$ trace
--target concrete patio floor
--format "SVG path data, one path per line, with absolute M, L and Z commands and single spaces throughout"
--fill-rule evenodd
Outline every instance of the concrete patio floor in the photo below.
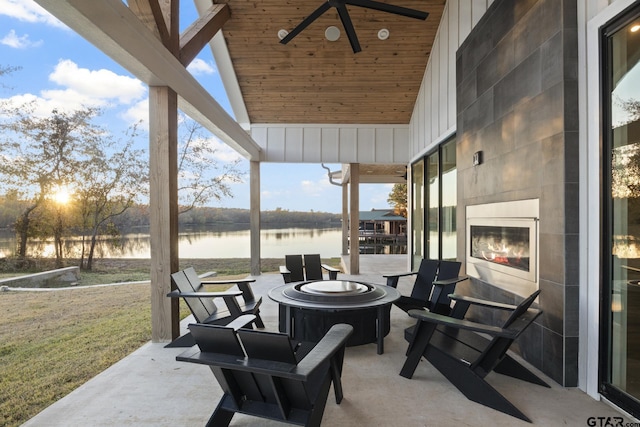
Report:
M 175 361 L 175 357 L 186 349 L 166 349 L 163 344 L 148 343 L 26 422 L 23 426 L 204 426 L 221 396 L 221 391 L 210 370 L 204 366 Z M 403 338 L 403 329 L 412 324 L 409 317 L 396 307 L 392 307 L 391 333 L 385 338 L 385 354 L 377 355 L 375 344 L 347 348 L 343 376 L 344 400 L 337 406 L 331 391 L 323 419 L 323 425 L 347 427 L 354 426 L 526 426 L 530 424 L 467 400 L 464 396 L 427 362 L 423 359 L 411 381 L 399 376 L 407 344 Z M 548 389 L 493 373 L 486 379 L 531 419 L 534 425 L 549 426 L 587 426 L 589 417 L 624 417 L 624 422 L 636 422 L 605 403 L 593 399 L 578 389 L 561 387 L 545 376 L 540 374 L 552 387 Z M 382 273 L 406 272 L 405 256 L 370 255 L 361 257 L 361 276 L 341 276 L 383 285 Z M 268 330 L 277 331 L 277 305 L 267 297 L 268 290 L 283 283 L 280 275 L 266 274 L 256 278 L 254 292 L 263 296 L 262 316 Z M 284 424 L 236 414 L 231 426 L 280 426 Z M 406 280 L 398 286 L 403 293 L 410 292 L 411 280 Z M 181 326 L 186 327 L 189 317 Z

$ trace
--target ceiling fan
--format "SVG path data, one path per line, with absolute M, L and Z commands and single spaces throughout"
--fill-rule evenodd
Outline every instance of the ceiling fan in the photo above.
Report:
M 354 53 L 360 52 L 361 48 L 352 22 L 346 7 L 348 5 L 377 10 L 416 19 L 426 20 L 429 14 L 418 10 L 387 4 L 372 0 L 327 0 L 310 15 L 306 18 L 287 35 L 280 42 L 285 45 L 295 37 L 309 25 L 332 7 L 336 8 Z

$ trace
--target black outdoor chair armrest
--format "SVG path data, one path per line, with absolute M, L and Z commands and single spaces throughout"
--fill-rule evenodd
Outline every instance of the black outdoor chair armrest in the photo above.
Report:
M 279 269 L 280 273 L 283 277 L 284 282 L 286 283 L 290 283 L 291 281 L 291 271 L 285 266 L 280 266 Z
M 455 302 L 450 315 L 455 318 L 460 319 L 464 318 L 468 310 L 472 304 L 478 306 L 488 308 L 512 311 L 516 309 L 516 306 L 509 304 L 502 303 L 466 296 L 455 294 L 450 294 L 449 298 Z
M 232 279 L 228 280 L 201 280 L 201 284 L 206 285 L 216 285 L 235 284 L 248 283 L 252 283 L 256 281 L 256 279 Z
M 496 302 L 463 295 L 455 294 L 450 294 L 449 296 L 452 300 L 457 301 L 461 301 L 466 302 L 470 304 L 478 305 L 490 308 L 502 309 L 503 310 L 513 310 L 517 308 L 515 305 Z
M 397 274 L 391 274 L 383 275 L 383 277 L 388 278 L 401 277 L 413 275 L 417 274 L 419 272 L 415 271 L 417 272 L 409 272 Z
M 242 315 L 238 317 L 226 325 L 226 327 L 232 328 L 237 331 L 239 329 L 249 327 L 256 319 L 256 315 L 247 314 L 246 315 Z
M 241 296 L 243 292 L 239 291 L 213 292 L 182 292 L 175 290 L 167 294 L 168 297 L 196 298 L 200 298 L 233 297 Z
M 400 277 L 402 277 L 415 275 L 419 272 L 415 271 L 417 272 L 409 272 L 397 274 L 393 274 L 383 275 L 383 277 L 387 279 L 387 281 L 386 285 L 395 288 L 397 288 L 398 282 Z
M 176 360 L 235 370 L 259 374 L 264 374 L 301 381 L 307 380 L 307 376 L 296 371 L 296 365 L 280 362 L 254 358 L 241 357 L 225 354 L 209 352 L 201 352 L 197 346 L 177 356 Z
M 496 336 L 508 338 L 513 338 L 517 337 L 518 331 L 510 329 L 504 329 L 499 327 L 473 322 L 468 320 L 452 318 L 452 317 L 429 312 L 425 310 L 415 310 L 415 309 L 408 312 L 410 316 L 419 320 L 439 325 L 476 332 L 488 334 L 492 336 Z
M 444 286 L 455 284 L 468 279 L 468 276 L 459 276 L 454 278 L 448 279 L 438 280 L 432 281 L 433 285 Z
M 321 267 L 328 272 L 330 281 L 331 280 L 335 280 L 337 279 L 337 275 L 340 271 L 341 270 L 330 266 L 326 264 L 321 264 Z
M 346 324 L 337 324 L 332 326 L 324 336 L 302 360 L 297 364 L 295 371 L 305 376 L 310 374 L 325 361 L 329 359 L 338 351 L 346 346 L 347 340 L 353 332 L 353 326 Z

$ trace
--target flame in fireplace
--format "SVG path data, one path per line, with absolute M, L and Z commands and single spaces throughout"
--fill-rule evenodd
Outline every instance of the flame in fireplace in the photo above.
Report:
M 523 251 L 521 250 L 516 252 L 504 244 L 500 247 L 495 247 L 491 244 L 487 244 L 487 250 L 481 250 L 482 257 L 486 260 L 492 262 L 501 264 L 510 265 L 514 264 L 517 265 L 521 263 L 522 259 Z
M 490 262 L 507 266 L 526 271 L 529 271 L 529 248 L 528 233 L 527 229 L 510 227 L 482 226 L 472 226 L 472 239 L 471 256 L 480 259 Z

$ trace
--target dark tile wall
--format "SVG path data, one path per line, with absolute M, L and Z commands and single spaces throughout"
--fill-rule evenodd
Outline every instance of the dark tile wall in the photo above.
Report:
M 538 302 L 544 313 L 517 341 L 515 348 L 524 358 L 563 386 L 576 386 L 578 373 L 578 169 L 577 20 L 576 0 L 496 0 L 457 52 L 457 98 L 458 224 L 465 224 L 465 207 L 469 205 L 537 198 L 540 206 L 539 239 L 539 284 L 541 295 Z M 504 302 L 518 303 L 520 297 L 475 279 L 463 285 L 463 292 Z M 465 235 L 458 233 L 458 258 L 465 260 Z M 480 320 L 497 321 L 490 312 L 478 310 L 471 314 Z M 472 166 L 472 158 L 475 151 L 482 151 L 484 163 Z

